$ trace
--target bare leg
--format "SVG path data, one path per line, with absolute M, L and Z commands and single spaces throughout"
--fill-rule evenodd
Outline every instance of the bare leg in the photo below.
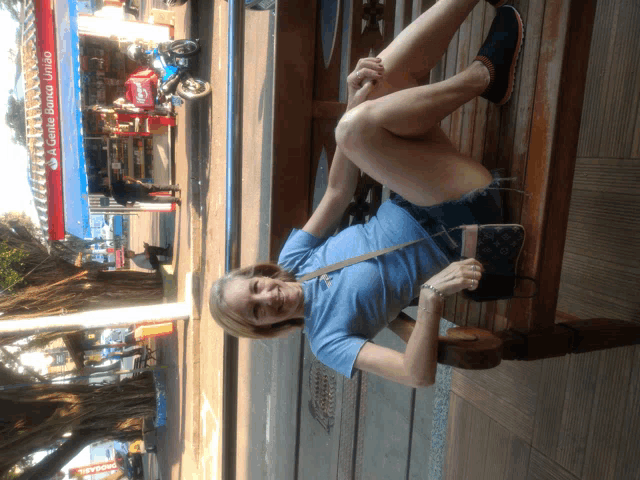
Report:
M 379 55 L 385 68 L 383 80 L 379 82 L 367 98 L 372 99 L 380 98 L 393 92 L 422 85 L 428 82 L 429 73 L 445 52 L 454 34 L 478 2 L 478 0 L 438 0 L 431 8 L 424 12 L 395 38 Z M 400 109 L 393 121 L 397 126 L 391 130 L 394 134 L 412 137 L 418 136 L 425 132 L 430 133 L 424 138 L 436 143 L 454 148 L 448 137 L 439 126 L 438 122 L 458 107 L 454 107 L 429 126 L 425 123 L 411 126 L 406 130 L 401 126 L 400 119 L 404 115 Z M 457 106 L 466 103 L 466 99 Z M 385 123 L 385 127 L 390 127 L 389 123 Z M 418 131 L 413 131 L 416 126 Z
M 369 97 L 371 99 L 380 97 L 394 91 L 427 83 L 429 73 L 445 52 L 454 34 L 479 0 L 438 0 L 436 4 L 422 14 L 402 31 L 379 55 L 385 68 L 384 80 L 377 86 Z
M 471 67 L 445 82 L 405 89 L 365 103 L 347 112 L 336 129 L 336 139 L 339 147 L 353 163 L 379 182 L 385 184 L 415 204 L 427 206 L 458 198 L 469 191 L 490 184 L 492 177 L 485 167 L 460 153 L 445 139 L 441 130 L 433 127 L 443 118 L 457 108 L 482 93 L 489 82 L 488 70 L 480 62 L 474 62 Z

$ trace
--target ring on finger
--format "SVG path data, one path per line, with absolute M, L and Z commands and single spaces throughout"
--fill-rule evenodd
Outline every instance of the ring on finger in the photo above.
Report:
M 359 70 L 356 74 L 356 76 L 360 81 L 361 77 L 361 73 Z
M 475 272 L 476 271 L 476 267 L 475 263 L 472 267 L 472 271 Z

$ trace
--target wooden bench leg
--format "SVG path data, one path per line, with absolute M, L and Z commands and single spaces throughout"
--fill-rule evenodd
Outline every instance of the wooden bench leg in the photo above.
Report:
M 640 344 L 640 323 L 611 319 L 596 318 L 585 320 L 576 320 L 555 324 L 552 328 L 538 331 L 525 332 L 517 330 L 509 330 L 496 334 L 503 340 L 504 346 L 503 358 L 510 360 L 534 360 L 587 352 L 625 346 Z
M 483 329 L 471 327 L 458 327 L 449 329 L 446 336 L 439 336 L 438 353 L 438 363 L 465 369 L 486 369 L 496 367 L 503 360 L 524 360 L 528 361 L 619 347 L 640 344 L 640 323 L 598 318 L 586 320 L 575 320 L 556 324 L 551 328 L 535 331 L 526 331 L 511 329 L 496 333 Z M 402 313 L 388 325 L 390 329 L 407 343 L 416 323 L 410 316 Z
M 489 330 L 471 327 L 457 327 L 447 330 L 447 336 L 439 336 L 438 345 L 438 363 L 464 369 L 487 369 L 495 367 L 502 361 L 503 340 Z M 399 316 L 389 324 L 389 328 L 407 343 L 416 322 L 409 316 L 402 312 Z

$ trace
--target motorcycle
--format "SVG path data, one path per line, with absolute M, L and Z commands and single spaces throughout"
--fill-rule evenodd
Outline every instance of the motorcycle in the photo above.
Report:
M 175 93 L 185 100 L 193 100 L 203 98 L 211 93 L 211 86 L 208 82 L 195 78 L 191 75 L 189 62 L 191 58 L 198 54 L 200 49 L 198 40 L 183 39 L 169 42 L 162 42 L 155 48 L 151 50 L 144 50 L 140 45 L 132 44 L 127 49 L 127 56 L 138 64 L 149 67 L 158 75 L 157 98 L 155 103 L 162 104 L 170 100 Z
M 144 471 L 142 457 L 141 453 L 127 453 L 125 456 L 118 452 L 115 459 L 117 465 L 125 474 L 129 480 L 144 480 Z

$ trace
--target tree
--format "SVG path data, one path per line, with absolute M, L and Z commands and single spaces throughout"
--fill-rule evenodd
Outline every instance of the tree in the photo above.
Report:
M 14 20 L 20 22 L 20 12 L 22 0 L 0 0 L 0 8 L 1 8 L 9 12 Z
M 94 441 L 113 439 L 128 442 L 142 437 L 142 420 L 155 414 L 155 393 L 152 373 L 145 372 L 135 377 L 123 380 L 117 384 L 93 385 L 40 383 L 0 391 L 0 477 L 10 471 L 17 460 L 35 452 L 55 446 L 54 450 L 40 462 L 22 473 L 16 480 L 38 480 L 48 478 L 67 464 L 80 450 Z M 23 381 L 11 372 L 12 379 Z
M 35 234 L 36 229 L 24 224 L 24 218 L 6 216 L 0 219 L 0 239 L 8 248 L 22 251 L 19 265 L 13 263 L 13 268 L 24 280 L 20 287 L 9 295 L 0 295 L 0 310 L 3 314 L 2 319 L 15 318 L 26 318 L 83 311 L 120 306 L 137 306 L 158 303 L 163 299 L 162 279 L 159 274 L 125 270 L 115 271 L 102 271 L 97 268 L 78 267 L 68 262 L 75 260 L 75 253 L 70 251 L 62 242 L 55 242 L 47 248 Z M 0 339 L 0 345 L 4 345 L 17 339 L 11 338 L 5 341 Z
M 16 480 L 20 475 L 23 472 L 34 465 L 33 455 L 30 455 L 18 461 L 5 475 L 0 476 L 0 480 Z
M 0 292 L 10 291 L 19 285 L 23 281 L 23 277 L 19 272 L 20 267 L 22 266 L 21 262 L 27 254 L 19 249 L 9 247 L 6 242 L 0 240 Z
M 25 104 L 24 99 L 17 99 L 14 95 L 10 94 L 7 100 L 7 110 L 5 116 L 6 123 L 13 130 L 13 136 L 12 140 L 16 143 L 27 147 L 26 136 L 25 111 Z

